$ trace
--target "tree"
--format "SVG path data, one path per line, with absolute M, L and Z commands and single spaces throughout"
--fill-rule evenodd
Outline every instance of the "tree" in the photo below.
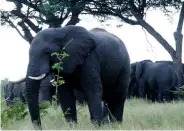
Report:
M 182 45 L 182 40 L 183 36 L 181 32 L 182 30 L 183 23 L 184 17 L 184 3 L 180 0 L 98 0 L 91 2 L 91 6 L 85 9 L 88 13 L 89 12 L 94 15 L 102 16 L 106 17 L 107 16 L 114 16 L 131 25 L 137 25 L 141 26 L 157 40 L 167 51 L 170 55 L 173 60 L 173 61 L 181 63 Z M 174 36 L 176 43 L 176 50 L 174 50 L 167 40 L 164 39 L 161 34 L 158 33 L 150 24 L 145 21 L 145 16 L 147 13 L 149 9 L 159 9 L 165 13 L 167 16 L 170 13 L 172 8 L 174 8 L 178 11 L 181 7 L 180 18 L 178 24 L 178 26 L 176 32 L 174 32 Z
M 35 34 L 38 32 L 43 29 L 43 28 L 46 24 L 49 28 L 51 27 L 55 28 L 56 27 L 61 27 L 64 22 L 68 19 L 70 20 L 65 24 L 68 25 L 73 25 L 77 24 L 80 20 L 79 18 L 79 14 L 84 10 L 84 8 L 88 1 L 86 0 L 77 0 L 79 1 L 73 0 L 7 0 L 7 2 L 13 2 L 15 6 L 14 10 L 9 11 L 5 11 L 1 10 L 1 25 L 4 26 L 9 26 L 15 29 L 23 39 L 30 43 L 34 37 L 34 32 Z
M 173 60 L 177 63 L 181 63 L 182 45 L 182 40 L 183 36 L 181 33 L 183 24 L 184 16 L 184 2 L 181 0 L 76 0 L 17 0 L 6 0 L 15 4 L 16 8 L 9 12 L 5 11 L 1 11 L 2 21 L 1 25 L 9 25 L 13 28 L 15 28 L 20 35 L 26 40 L 30 43 L 34 37 L 32 32 L 36 33 L 42 29 L 44 24 L 48 25 L 50 27 L 60 27 L 67 18 L 70 18 L 69 22 L 65 25 L 74 25 L 79 22 L 79 14 L 90 14 L 101 17 L 106 18 L 108 16 L 114 16 L 129 24 L 142 26 L 149 33 L 165 48 L 170 55 Z M 149 9 L 157 9 L 157 8 L 163 11 L 167 16 L 171 12 L 171 8 L 175 8 L 177 10 L 181 9 L 180 18 L 178 24 L 177 31 L 173 34 L 176 42 L 176 50 L 174 50 L 170 44 L 148 23 L 145 20 L 145 16 Z M 24 33 L 25 34 L 21 34 L 20 27 Z M 17 23 L 17 25 L 14 24 Z

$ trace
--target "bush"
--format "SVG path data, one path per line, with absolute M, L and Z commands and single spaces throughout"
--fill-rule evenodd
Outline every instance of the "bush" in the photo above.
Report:
M 26 106 L 28 106 L 23 103 L 17 102 L 19 103 L 15 103 L 12 107 L 8 107 L 1 112 L 1 127 L 3 127 L 7 125 L 9 123 L 14 119 L 18 121 L 24 119 L 27 114 L 28 116 L 28 111 L 26 110 Z
M 15 120 L 17 121 L 24 120 L 27 115 L 28 115 L 28 111 L 27 104 L 25 104 L 21 102 L 19 102 L 15 103 L 12 107 L 5 107 L 1 113 L 1 127 L 5 127 L 9 124 Z M 50 103 L 48 102 L 41 102 L 39 105 L 40 109 L 40 113 L 41 117 L 43 117 L 48 114 L 47 109 L 48 108 L 50 107 Z M 4 106 L 2 101 L 1 103 L 1 107 Z

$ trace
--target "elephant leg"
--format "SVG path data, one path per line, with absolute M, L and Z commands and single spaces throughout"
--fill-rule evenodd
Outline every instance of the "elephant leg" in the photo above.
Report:
M 140 79 L 139 82 L 138 86 L 139 84 L 138 89 L 139 98 L 146 98 L 145 93 L 145 89 L 144 91 L 145 87 L 145 81 L 142 79 Z
M 152 98 L 152 94 L 150 89 L 148 89 L 147 92 L 147 100 L 151 100 Z
M 128 89 L 129 76 L 127 72 L 126 71 L 128 71 L 129 70 L 123 71 L 122 70 L 119 76 L 119 79 L 117 84 L 118 84 L 116 89 L 115 92 L 110 93 L 111 97 L 107 101 L 108 106 L 111 113 L 110 116 L 110 120 L 113 122 L 117 121 L 118 122 L 122 122 L 123 120 L 124 104 L 125 102 Z M 115 119 L 112 118 L 114 117 Z
M 158 103 L 159 101 L 159 103 L 162 102 L 162 94 L 163 93 L 159 92 L 158 91 L 156 99 Z
M 102 122 L 103 117 L 102 106 L 101 101 L 102 103 L 102 96 L 103 92 L 101 80 L 100 71 L 100 66 L 98 61 L 94 54 L 90 54 L 86 60 L 82 67 L 82 86 L 84 90 L 85 95 L 87 100 L 88 105 L 91 119 L 92 123 L 98 122 L 97 123 L 99 126 Z
M 100 79 L 95 79 L 94 77 L 93 82 L 88 79 L 86 80 L 85 78 L 83 83 L 84 85 L 84 89 L 85 87 L 84 91 L 86 95 L 87 99 L 87 101 L 92 122 L 96 122 L 100 125 L 102 121 L 103 117 L 102 108 L 102 103 L 101 105 L 102 99 L 102 90 L 101 83 Z
M 76 100 L 74 94 L 73 89 L 68 87 L 63 86 L 59 86 L 61 87 L 58 87 L 58 96 L 60 104 L 66 120 L 69 122 L 77 122 L 76 104 Z
M 153 102 L 157 101 L 156 100 L 157 91 L 156 93 L 152 88 L 151 90 L 151 101 Z
M 13 93 L 11 92 L 8 99 L 7 100 L 7 106 L 12 107 L 14 104 L 14 98 L 15 98 Z
M 172 94 L 168 91 L 164 91 L 164 98 L 165 102 L 170 102 L 172 97 Z
M 125 102 L 121 101 L 115 100 L 117 101 L 110 101 L 106 102 L 108 103 L 108 106 L 110 111 L 110 115 L 109 115 L 111 123 L 112 122 L 117 122 L 115 121 L 122 122 L 123 115 L 124 103 Z
M 172 91 L 173 100 L 175 101 L 179 101 L 179 94 L 177 93 L 173 93 Z
M 102 102 L 102 106 L 103 116 L 103 122 L 105 123 L 109 123 L 110 122 L 109 117 L 109 112 L 107 104 L 108 103 Z
M 43 86 L 42 86 L 39 93 L 40 93 L 40 101 L 46 101 L 51 102 L 51 96 L 50 93 L 51 95 L 49 88 L 51 87 Z
M 22 93 L 20 96 L 21 101 L 24 103 L 26 103 L 26 100 L 24 96 L 23 95 Z
M 79 90 L 74 89 L 74 94 L 76 98 L 76 100 L 80 103 L 78 104 L 84 105 L 85 101 L 85 97 L 83 92 Z

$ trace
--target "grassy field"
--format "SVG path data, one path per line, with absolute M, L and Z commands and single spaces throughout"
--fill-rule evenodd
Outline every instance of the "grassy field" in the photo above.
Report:
M 125 130 L 132 129 L 167 129 L 165 130 L 174 129 L 184 129 L 184 101 L 181 101 L 177 103 L 167 103 L 163 104 L 155 103 L 149 103 L 145 101 L 136 99 L 130 99 L 132 100 L 127 100 L 126 103 L 124 113 L 124 122 L 121 124 L 106 124 L 99 128 L 95 128 L 91 123 L 89 118 L 89 114 L 87 106 L 77 106 L 78 112 L 78 122 L 79 124 L 74 125 L 74 124 L 69 126 L 65 121 L 63 117 L 60 112 L 60 109 L 57 110 L 52 107 L 51 107 L 47 109 L 48 111 L 47 115 L 43 116 L 42 119 L 42 123 L 43 129 L 49 130 L 66 129 L 118 129 L 127 129 Z M 29 114 L 24 120 L 18 121 L 14 120 L 3 129 L 5 129 L 12 130 L 10 129 L 18 130 L 25 129 L 23 130 L 30 129 L 28 130 L 33 129 L 32 124 L 31 125 Z

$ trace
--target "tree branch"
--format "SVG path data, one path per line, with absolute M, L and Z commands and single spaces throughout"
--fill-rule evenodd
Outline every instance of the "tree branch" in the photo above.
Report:
M 35 11 L 40 12 L 41 12 L 39 8 L 35 5 L 31 3 L 26 0 L 8 0 L 6 1 L 12 2 L 16 2 L 21 3 L 25 5 L 34 9 Z
M 183 1 L 182 6 L 180 13 L 178 24 L 177 28 L 177 32 L 180 32 L 181 33 L 183 25 L 184 19 L 184 3 Z
M 77 17 L 79 17 L 79 14 L 75 14 L 77 15 L 72 15 L 70 19 L 66 25 L 64 26 L 71 25 L 75 25 L 81 20 Z
M 32 30 L 36 33 L 40 31 L 41 30 L 38 26 L 34 25 L 34 24 L 30 19 L 29 21 L 28 17 L 26 17 L 23 13 L 18 10 L 12 10 L 11 13 L 20 18 L 28 24 Z
M 117 16 L 125 22 L 131 25 L 140 25 L 139 22 L 140 21 L 135 21 L 124 17 L 121 15 L 119 15 Z
M 25 35 L 26 40 L 29 42 L 30 45 L 33 39 L 33 37 L 30 31 L 23 21 L 19 21 L 21 22 L 18 22 L 18 24 L 21 28 L 22 26 L 22 29 Z
M 2 11 L 1 14 L 3 16 L 1 16 L 4 20 L 5 18 L 5 20 L 11 27 L 15 29 L 22 38 L 26 41 L 27 41 L 26 37 L 24 37 L 24 36 L 14 24 L 12 21 L 5 16 L 4 17 L 4 13 Z M 29 41 L 28 40 L 28 42 L 29 42 Z
M 182 8 L 181 9 L 178 23 L 176 31 L 174 32 L 174 36 L 176 44 L 176 50 L 177 62 L 181 63 L 182 61 L 182 46 L 183 36 L 181 31 L 182 31 L 183 24 L 184 20 L 184 1 L 182 4 Z
M 143 28 L 145 28 L 158 42 L 165 48 L 172 58 L 174 61 L 176 58 L 176 53 L 175 51 L 163 37 L 150 25 L 144 20 L 140 18 L 136 12 L 137 9 L 132 1 L 130 3 L 129 1 L 130 8 L 131 6 L 131 11 L 134 16 Z

